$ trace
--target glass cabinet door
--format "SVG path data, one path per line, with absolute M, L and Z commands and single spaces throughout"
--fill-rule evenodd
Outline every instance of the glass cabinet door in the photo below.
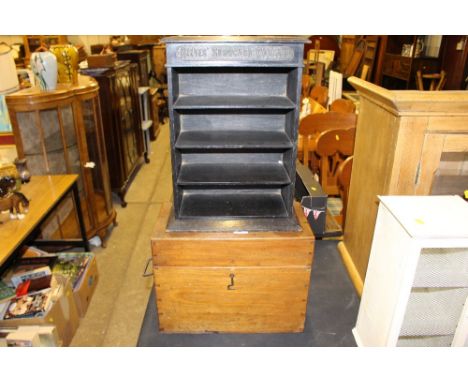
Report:
M 107 160 L 105 156 L 105 150 L 102 133 L 102 125 L 100 115 L 99 97 L 93 98 L 81 101 L 82 114 L 89 162 L 86 165 L 86 169 L 89 173 L 93 188 L 93 204 L 95 211 L 95 217 L 99 224 L 103 223 L 107 220 L 113 209 L 107 164 Z
M 120 71 L 116 78 L 116 96 L 118 100 L 120 117 L 120 122 L 122 134 L 122 143 L 124 151 L 124 161 L 126 168 L 126 173 L 129 174 L 138 158 L 138 144 L 134 125 L 135 117 L 134 113 L 138 110 L 134 110 L 132 99 L 129 71 L 125 70 L 126 71 Z
M 27 112 L 20 112 L 16 113 L 23 150 L 23 156 L 27 161 L 27 165 L 33 177 L 37 175 L 59 174 L 74 173 L 79 175 L 78 184 L 81 199 L 85 198 L 85 189 L 81 165 L 79 144 L 77 138 L 74 114 L 72 104 L 65 105 L 48 109 L 44 109 Z M 72 199 L 68 197 L 57 209 L 56 213 L 49 219 L 48 224 L 44 225 L 42 232 L 44 237 L 52 238 L 63 237 L 79 237 L 79 231 Z M 82 203 L 83 214 L 86 228 L 89 229 L 91 221 L 90 211 L 86 209 L 86 203 Z
M 468 134 L 427 134 L 425 140 L 423 147 L 419 170 L 419 179 L 417 179 L 417 194 L 426 194 L 441 195 L 452 194 L 463 196 L 468 189 L 468 153 L 465 151 L 468 146 Z

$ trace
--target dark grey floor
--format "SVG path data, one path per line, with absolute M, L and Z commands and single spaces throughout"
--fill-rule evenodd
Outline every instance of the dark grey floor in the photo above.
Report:
M 358 311 L 359 299 L 347 275 L 336 247 L 338 242 L 330 240 L 323 241 L 317 240 L 311 278 L 305 328 L 303 333 L 279 334 L 175 334 L 159 333 L 154 291 L 151 293 L 137 346 L 145 347 L 208 346 L 235 346 L 266 347 L 271 346 L 280 347 L 295 346 L 299 347 L 318 346 L 356 346 L 351 330 L 354 326 Z

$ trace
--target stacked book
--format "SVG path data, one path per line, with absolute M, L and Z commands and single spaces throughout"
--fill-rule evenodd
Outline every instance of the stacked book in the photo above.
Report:
M 0 320 L 36 317 L 41 317 L 47 312 L 56 299 L 59 289 L 52 287 L 51 282 L 53 274 L 59 274 L 69 278 L 73 288 L 80 282 L 89 261 L 90 256 L 86 254 L 77 253 L 72 256 L 69 254 L 44 255 L 35 257 L 21 257 L 2 277 L 0 281 Z

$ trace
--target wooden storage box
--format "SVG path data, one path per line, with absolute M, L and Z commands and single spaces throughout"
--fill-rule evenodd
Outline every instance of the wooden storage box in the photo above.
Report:
M 304 330 L 311 267 L 313 258 L 314 237 L 299 205 L 295 203 L 295 212 L 302 228 L 301 232 L 167 232 L 166 228 L 172 206 L 166 203 L 162 208 L 152 240 L 152 248 L 156 296 L 159 321 L 159 330 L 165 332 L 231 332 L 235 333 L 300 332 Z
M 111 68 L 114 66 L 116 59 L 116 54 L 114 53 L 107 53 L 105 54 L 94 54 L 90 55 L 87 57 L 88 67 L 91 68 Z

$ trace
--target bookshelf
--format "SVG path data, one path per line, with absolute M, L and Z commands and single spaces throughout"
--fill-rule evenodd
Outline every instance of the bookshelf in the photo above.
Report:
M 254 231 L 271 230 L 287 231 L 299 229 L 293 210 L 296 149 L 304 39 L 297 37 L 263 37 L 174 37 L 164 39 L 166 46 L 170 122 L 171 126 L 171 150 L 173 170 L 174 211 L 168 228 L 175 231 L 182 230 L 209 231 L 245 229 Z

